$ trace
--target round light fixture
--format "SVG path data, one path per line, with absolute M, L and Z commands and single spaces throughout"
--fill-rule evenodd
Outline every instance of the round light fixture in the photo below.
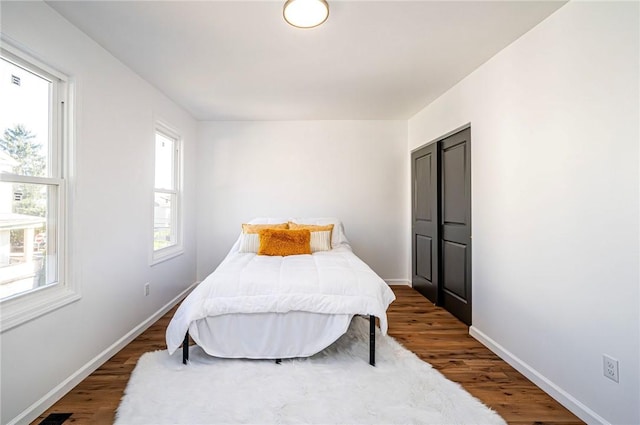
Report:
M 329 13 L 329 6 L 326 0 L 287 0 L 284 5 L 283 12 L 284 18 L 290 25 L 301 28 L 312 28 L 318 26 L 327 20 Z

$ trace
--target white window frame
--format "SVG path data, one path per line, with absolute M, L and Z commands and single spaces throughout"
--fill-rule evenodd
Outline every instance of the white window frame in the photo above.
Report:
M 171 220 L 172 230 L 175 234 L 176 242 L 175 244 L 156 250 L 154 244 L 155 206 L 152 210 L 151 259 L 150 264 L 154 265 L 183 254 L 184 253 L 183 234 L 182 194 L 183 190 L 182 182 L 183 156 L 183 141 L 179 132 L 174 128 L 159 120 L 155 121 L 153 136 L 154 156 L 154 178 L 152 198 L 152 205 L 155 205 L 155 193 L 169 193 L 175 195 L 175 206 L 172 210 Z M 174 148 L 173 185 L 174 189 L 158 188 L 155 187 L 155 173 L 156 169 L 155 158 L 156 154 L 155 150 L 156 136 L 158 133 L 174 141 Z
M 51 121 L 50 132 L 51 142 L 48 165 L 50 177 L 38 177 L 17 175 L 4 173 L 0 175 L 0 181 L 11 183 L 19 182 L 24 183 L 46 184 L 57 188 L 57 199 L 49 201 L 51 208 L 56 210 L 56 219 L 47 225 L 56 229 L 55 256 L 57 263 L 57 279 L 55 283 L 31 290 L 0 301 L 0 333 L 20 325 L 77 300 L 81 298 L 78 279 L 71 279 L 70 267 L 69 224 L 67 212 L 70 208 L 69 183 L 72 177 L 73 151 L 73 113 L 72 102 L 73 85 L 68 77 L 10 44 L 2 37 L 1 53 L 4 58 L 51 82 Z

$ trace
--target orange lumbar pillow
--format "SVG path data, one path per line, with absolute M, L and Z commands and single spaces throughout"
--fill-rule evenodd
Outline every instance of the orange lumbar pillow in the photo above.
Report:
M 334 227 L 334 224 L 323 225 L 307 224 L 300 224 L 292 222 L 288 222 L 289 229 L 307 229 L 311 231 L 332 231 Z
M 280 223 L 276 224 L 242 224 L 242 232 L 246 234 L 257 234 L 260 230 L 265 229 L 288 229 L 289 227 L 288 223 Z
M 331 250 L 332 246 L 331 247 L 332 233 L 334 228 L 334 224 L 324 225 L 303 224 L 299 224 L 292 222 L 288 222 L 289 229 L 308 229 L 311 233 L 311 248 L 312 252 L 326 251 Z
M 311 254 L 311 248 L 310 244 L 311 238 L 311 232 L 307 229 L 292 230 L 278 229 L 262 229 L 258 232 L 260 243 L 257 255 L 281 256 L 296 255 Z

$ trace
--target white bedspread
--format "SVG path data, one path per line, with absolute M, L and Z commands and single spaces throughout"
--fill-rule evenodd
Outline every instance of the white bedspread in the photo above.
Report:
M 373 315 L 379 318 L 382 333 L 387 333 L 386 308 L 396 298 L 388 285 L 369 267 L 352 252 L 349 244 L 343 244 L 329 251 L 318 252 L 311 255 L 281 256 L 260 256 L 250 253 L 231 252 L 218 268 L 194 289 L 177 310 L 167 329 L 166 340 L 170 355 L 180 346 L 191 323 L 205 317 L 236 313 L 253 313 L 302 311 L 329 314 L 354 314 Z

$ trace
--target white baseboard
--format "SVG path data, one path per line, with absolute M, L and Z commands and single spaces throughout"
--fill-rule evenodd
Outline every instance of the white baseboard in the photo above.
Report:
M 188 294 L 199 282 L 195 282 L 168 303 L 113 344 L 95 357 L 25 410 L 6 425 L 28 425 L 82 381 L 118 352 L 131 342 L 165 314 Z
M 469 334 L 484 345 L 517 370 L 557 401 L 585 422 L 591 424 L 596 423 L 606 425 L 610 425 L 610 423 L 547 378 L 543 375 L 479 330 L 472 325 L 469 329 Z
M 411 286 L 411 283 L 406 279 L 384 279 L 384 280 L 387 284 L 391 286 L 395 285 L 404 286 Z

